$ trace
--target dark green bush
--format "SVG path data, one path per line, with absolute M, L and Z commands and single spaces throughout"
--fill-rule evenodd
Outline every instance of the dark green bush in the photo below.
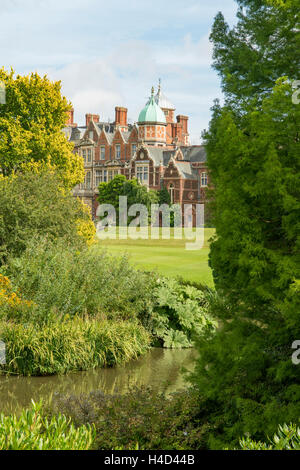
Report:
M 148 388 L 134 389 L 125 395 L 108 396 L 99 391 L 91 393 L 87 396 L 76 397 L 72 396 L 56 396 L 54 403 L 54 410 L 61 412 L 71 417 L 74 423 L 78 426 L 85 424 L 94 424 L 96 428 L 95 448 L 103 450 L 107 450 L 120 448 L 125 449 L 134 449 L 138 443 L 139 449 L 154 450 L 158 449 L 171 450 L 198 449 L 202 447 L 203 437 L 210 427 L 206 424 L 198 423 L 196 417 L 198 406 L 196 395 L 190 390 L 179 392 L 168 397 L 161 393 L 155 392 Z

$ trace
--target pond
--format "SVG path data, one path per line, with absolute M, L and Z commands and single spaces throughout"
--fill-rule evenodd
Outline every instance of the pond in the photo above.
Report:
M 58 393 L 78 395 L 89 393 L 96 390 L 101 390 L 105 393 L 124 393 L 132 387 L 150 386 L 159 391 L 165 390 L 168 394 L 187 387 L 184 377 L 183 368 L 189 371 L 193 370 L 194 363 L 197 356 L 196 351 L 192 349 L 180 350 L 170 350 L 158 348 L 153 348 L 149 353 L 137 360 L 133 360 L 122 366 L 106 369 L 98 369 L 89 371 L 72 373 L 60 376 L 40 377 L 0 377 L 0 411 L 6 413 L 18 412 L 23 408 L 29 406 L 32 400 L 37 401 L 43 399 L 46 403 L 50 403 L 54 394 Z

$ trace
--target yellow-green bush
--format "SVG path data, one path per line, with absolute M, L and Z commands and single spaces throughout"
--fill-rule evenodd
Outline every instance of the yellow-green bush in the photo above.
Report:
M 15 415 L 5 416 L 2 412 L 0 415 L 0 450 L 88 450 L 91 446 L 95 437 L 95 432 L 94 427 L 87 424 L 77 428 L 72 424 L 70 419 L 61 414 L 48 418 L 42 414 L 42 405 L 33 403 L 31 408 L 23 411 L 19 418 Z

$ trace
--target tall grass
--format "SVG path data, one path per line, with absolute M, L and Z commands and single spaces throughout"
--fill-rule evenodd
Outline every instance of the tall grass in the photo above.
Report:
M 61 414 L 48 418 L 42 415 L 42 405 L 33 403 L 31 409 L 24 410 L 19 418 L 15 415 L 6 416 L 0 413 L 0 450 L 88 450 L 91 446 L 95 437 L 95 431 L 93 426 L 88 425 L 84 425 L 77 428 L 72 424 L 70 419 Z
M 32 324 L 17 324 L 4 322 L 0 323 L 0 339 L 6 343 L 6 365 L 2 366 L 3 372 L 29 376 L 36 376 L 56 374 L 61 374 L 71 371 L 77 371 L 120 364 L 137 357 L 147 351 L 150 343 L 150 336 L 142 326 L 132 322 L 126 322 L 100 321 L 96 319 L 80 318 L 74 318 L 70 321 L 57 322 L 41 327 L 37 327 Z

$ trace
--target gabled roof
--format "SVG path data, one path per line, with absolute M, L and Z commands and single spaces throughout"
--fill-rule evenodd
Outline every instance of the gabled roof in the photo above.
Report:
M 191 165 L 190 162 L 186 162 L 174 160 L 175 166 L 179 171 L 179 172 L 184 179 L 197 179 L 198 175 L 197 171 L 194 170 Z

